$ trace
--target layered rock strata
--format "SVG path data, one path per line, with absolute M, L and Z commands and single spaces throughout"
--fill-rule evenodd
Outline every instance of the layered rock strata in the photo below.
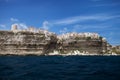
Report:
M 11 31 L 0 31 L 0 54 L 8 54 L 23 55 L 31 54 L 38 55 L 43 55 L 48 52 L 47 48 L 49 45 L 50 44 L 58 41 L 57 40 L 57 39 L 55 34 L 47 35 L 43 33 L 38 32 L 38 33 L 31 32 L 27 31 L 24 32 L 24 31 L 15 32 Z

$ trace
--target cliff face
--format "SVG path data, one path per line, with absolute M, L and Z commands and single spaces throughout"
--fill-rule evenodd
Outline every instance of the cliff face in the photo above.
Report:
M 0 54 L 11 54 L 24 55 L 31 54 L 44 55 L 42 54 L 46 53 L 48 45 L 52 43 L 52 42 L 56 42 L 57 40 L 56 35 L 47 35 L 43 33 L 39 33 L 27 32 L 19 31 L 21 32 L 15 32 L 17 33 L 10 31 L 0 31 Z
M 106 52 L 107 50 L 107 42 L 102 40 L 102 38 L 97 38 L 99 39 L 92 38 L 92 39 L 88 37 L 86 38 L 73 37 L 69 38 L 65 39 L 67 38 L 60 39 L 56 36 L 58 35 L 52 34 L 48 34 L 41 32 L 33 33 L 35 32 L 23 31 L 16 32 L 10 31 L 0 31 L 0 54 L 8 54 L 25 55 L 31 54 L 38 55 L 43 55 L 51 53 L 55 51 L 57 51 L 62 54 L 72 53 L 76 50 L 77 50 L 82 53 L 87 54 L 94 53 L 98 54 L 102 54 Z
M 59 48 L 58 49 L 63 53 L 72 53 L 77 50 L 78 51 L 81 53 L 88 54 L 102 54 L 107 52 L 107 45 L 106 47 L 107 43 L 106 41 L 103 41 L 99 39 L 89 39 L 91 40 L 83 39 L 78 39 L 80 40 L 73 39 L 69 39 L 67 40 L 59 41 L 61 42 Z

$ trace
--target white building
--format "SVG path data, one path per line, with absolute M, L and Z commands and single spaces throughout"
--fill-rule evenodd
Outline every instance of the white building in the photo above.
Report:
M 13 24 L 11 27 L 11 31 L 18 31 L 18 29 L 17 24 Z

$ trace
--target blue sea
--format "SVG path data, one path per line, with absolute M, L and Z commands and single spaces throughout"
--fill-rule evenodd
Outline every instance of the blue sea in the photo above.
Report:
M 0 80 L 120 80 L 120 56 L 65 56 L 67 57 L 63 56 L 0 56 Z

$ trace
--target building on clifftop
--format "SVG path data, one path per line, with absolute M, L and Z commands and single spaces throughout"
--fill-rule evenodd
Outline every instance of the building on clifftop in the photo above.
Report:
M 11 31 L 16 32 L 14 31 L 18 31 L 18 28 L 17 24 L 13 24 L 11 27 Z

